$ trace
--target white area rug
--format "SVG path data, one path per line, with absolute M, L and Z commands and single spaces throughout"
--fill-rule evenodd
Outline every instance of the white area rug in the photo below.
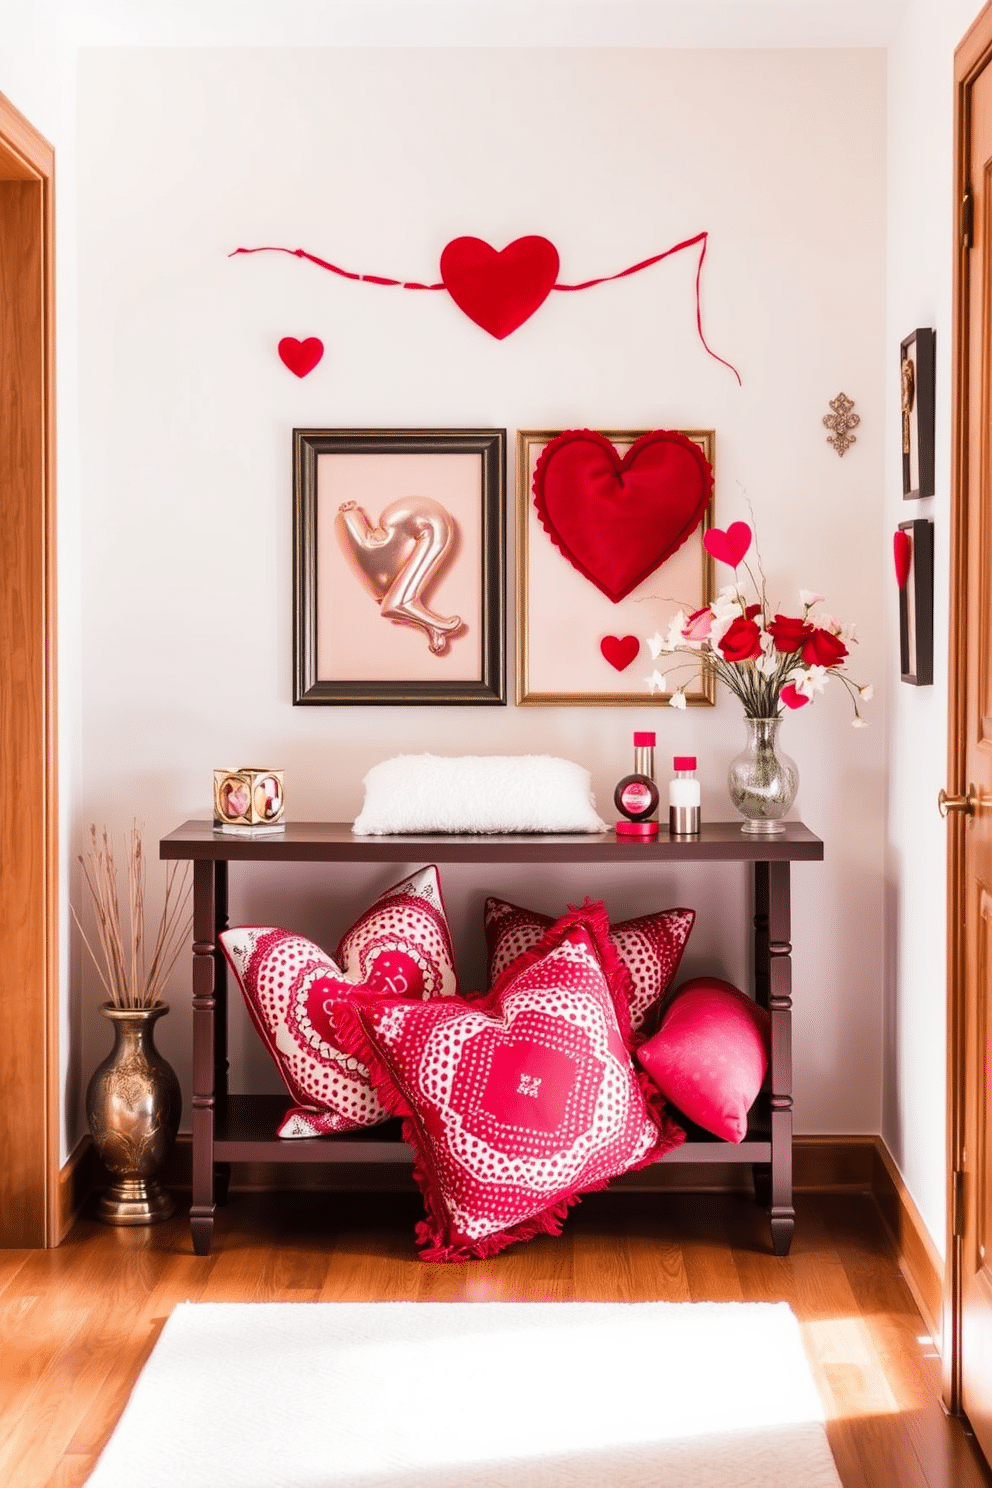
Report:
M 89 1482 L 90 1488 L 374 1488 L 747 1488 L 777 1484 L 840 1488 L 796 1319 L 786 1304 L 183 1304 L 174 1311 Z

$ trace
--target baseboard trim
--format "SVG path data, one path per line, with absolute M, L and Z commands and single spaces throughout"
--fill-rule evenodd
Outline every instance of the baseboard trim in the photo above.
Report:
M 872 1191 L 894 1246 L 899 1266 L 928 1327 L 937 1350 L 941 1350 L 941 1325 L 943 1302 L 944 1263 L 894 1160 L 882 1138 L 873 1138 L 875 1161 L 872 1183 Z
M 57 1245 L 62 1243 L 75 1221 L 79 1218 L 90 1195 L 106 1181 L 106 1175 L 101 1168 L 90 1136 L 86 1134 L 80 1140 L 59 1173 L 56 1225 Z

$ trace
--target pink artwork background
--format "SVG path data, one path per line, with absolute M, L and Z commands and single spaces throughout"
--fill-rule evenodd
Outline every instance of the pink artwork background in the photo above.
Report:
M 482 671 L 482 455 L 470 453 L 377 454 L 337 453 L 317 456 L 316 560 L 317 564 L 317 679 L 335 682 L 434 681 L 477 681 Z M 399 498 L 427 495 L 445 507 L 456 525 L 451 555 L 422 597 L 429 608 L 445 615 L 459 614 L 464 622 L 441 655 L 431 654 L 424 629 L 387 620 L 380 613 L 375 599 L 359 578 L 340 545 L 334 519 L 342 503 L 353 500 L 376 526 L 384 509 Z
M 522 610 L 526 618 L 526 636 L 518 636 L 518 645 L 526 644 L 526 685 L 519 700 L 536 695 L 581 695 L 595 701 L 614 699 L 620 703 L 630 693 L 647 704 L 651 696 L 648 681 L 655 667 L 645 638 L 662 630 L 681 605 L 689 612 L 705 603 L 702 527 L 709 524 L 712 510 L 683 546 L 622 600 L 615 604 L 578 571 L 551 541 L 540 522 L 533 500 L 533 473 L 545 443 L 532 440 L 526 445 L 527 463 L 520 500 L 526 526 L 527 568 Z M 621 671 L 609 664 L 599 647 L 606 635 L 637 637 L 641 647 L 631 663 Z M 613 441 L 620 456 L 626 453 L 631 442 Z

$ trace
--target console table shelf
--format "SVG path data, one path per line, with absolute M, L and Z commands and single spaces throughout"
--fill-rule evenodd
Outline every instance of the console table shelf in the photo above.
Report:
M 726 1143 L 692 1127 L 685 1143 L 660 1160 L 669 1163 L 747 1163 L 754 1168 L 756 1192 L 769 1203 L 772 1246 L 776 1254 L 788 1254 L 793 1234 L 792 1148 L 790 864 L 823 859 L 823 842 L 798 821 L 774 835 L 743 834 L 738 823 L 706 823 L 695 839 L 673 839 L 662 829 L 656 842 L 618 840 L 613 834 L 416 835 L 357 838 L 347 823 L 291 822 L 278 834 L 247 838 L 216 831 L 210 821 L 190 821 L 160 840 L 160 857 L 193 863 L 193 1086 L 192 1109 L 193 1185 L 190 1229 L 195 1253 L 208 1255 L 213 1239 L 216 1165 L 235 1162 L 410 1163 L 412 1155 L 394 1121 L 364 1131 L 317 1139 L 279 1139 L 274 1133 L 288 1102 L 281 1097 L 227 1094 L 227 967 L 217 939 L 227 926 L 228 863 L 326 862 L 634 864 L 644 868 L 672 862 L 751 863 L 754 886 L 754 995 L 771 1016 L 769 1077 L 744 1142 Z

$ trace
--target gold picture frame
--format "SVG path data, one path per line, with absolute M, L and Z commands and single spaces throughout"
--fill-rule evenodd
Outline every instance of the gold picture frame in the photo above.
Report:
M 669 704 L 670 693 L 651 692 L 648 680 L 656 665 L 650 656 L 646 637 L 663 630 L 678 607 L 690 612 L 709 603 L 715 595 L 714 563 L 702 544 L 702 534 L 712 525 L 714 496 L 701 522 L 685 544 L 627 596 L 615 604 L 578 572 L 554 545 L 541 525 L 532 497 L 534 470 L 543 448 L 562 430 L 518 430 L 516 446 L 516 701 L 519 706 L 645 707 Z M 599 652 L 603 636 L 618 639 L 637 638 L 641 644 L 634 660 L 618 670 Z M 685 690 L 689 706 L 712 706 L 716 699 L 715 676 L 699 660 L 698 679 Z M 714 469 L 715 430 L 676 430 L 699 447 Z M 602 430 L 598 432 L 618 448 L 628 447 L 650 430 Z M 676 685 L 686 678 L 679 659 Z M 615 674 L 618 683 L 637 681 L 637 686 L 610 685 Z

